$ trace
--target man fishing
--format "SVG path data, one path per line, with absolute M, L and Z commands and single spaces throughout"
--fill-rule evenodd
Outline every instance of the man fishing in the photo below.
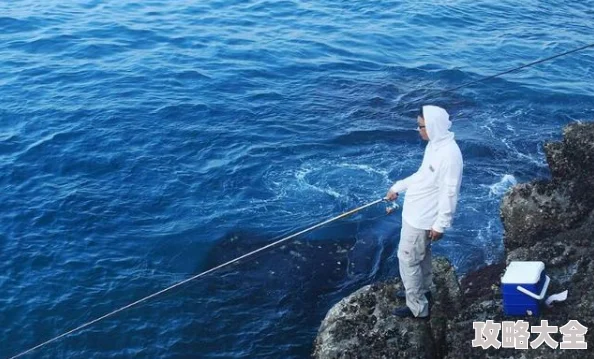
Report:
M 428 318 L 429 314 L 430 287 L 432 282 L 431 242 L 441 239 L 445 229 L 451 226 L 453 216 L 455 212 L 462 178 L 463 162 L 461 152 L 454 138 L 454 133 L 449 131 L 451 124 L 448 113 L 439 106 L 423 106 L 417 118 L 419 134 L 423 140 L 428 141 L 421 165 L 416 173 L 395 183 L 386 194 L 386 200 L 397 200 L 398 193 L 406 191 L 402 214 L 402 228 L 398 249 L 399 269 L 405 291 L 396 293 L 397 297 L 406 298 L 406 307 L 399 308 L 393 313 L 400 317 Z

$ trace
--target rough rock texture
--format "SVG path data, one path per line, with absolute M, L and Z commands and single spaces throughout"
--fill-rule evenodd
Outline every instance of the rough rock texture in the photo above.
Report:
M 578 226 L 594 208 L 594 127 L 593 123 L 581 124 L 576 123 L 568 126 L 564 131 L 564 138 L 562 142 L 550 142 L 545 144 L 545 151 L 552 177 L 550 182 L 539 181 L 515 186 L 504 198 L 501 208 L 501 215 L 505 231 L 504 243 L 507 250 L 523 247 L 527 248 L 540 242 L 543 237 L 548 237 Z
M 506 262 L 484 268 L 462 279 L 462 292 L 446 289 L 444 294 L 439 294 L 444 283 L 439 278 L 452 278 L 450 274 L 436 278 L 435 283 L 440 300 L 433 304 L 431 323 L 398 321 L 389 314 L 395 300 L 391 295 L 399 283 L 379 284 L 364 288 L 346 299 L 330 311 L 320 330 L 316 345 L 315 357 L 320 358 L 522 358 L 594 358 L 594 123 L 581 124 L 577 123 L 566 127 L 562 142 L 545 143 L 545 152 L 552 176 L 551 181 L 539 181 L 515 186 L 505 196 L 501 205 L 501 217 L 505 230 Z M 530 350 L 473 348 L 471 342 L 474 337 L 473 322 L 491 320 L 501 323 L 506 320 L 515 321 L 520 319 L 527 321 L 532 325 L 540 325 L 540 320 L 548 320 L 550 325 L 564 326 L 570 319 L 576 319 L 589 329 L 586 335 L 588 350 L 554 350 L 545 345 Z M 547 272 L 552 279 L 548 294 L 566 290 L 570 292 L 567 301 L 543 310 L 540 317 L 504 317 L 500 281 L 506 264 L 513 260 L 537 260 L 545 262 Z M 375 298 L 368 303 L 381 303 L 372 310 L 364 306 L 370 315 L 363 315 L 361 298 Z M 551 337 L 559 343 L 563 339 L 558 332 Z M 390 327 L 390 331 L 377 331 L 378 326 Z M 433 263 L 437 271 L 444 269 Z M 458 287 L 449 283 L 446 288 Z M 533 333 L 530 342 L 538 336 Z
M 342 300 L 329 311 L 320 328 L 315 345 L 314 357 L 322 359 L 355 358 L 432 358 L 445 356 L 447 322 L 461 309 L 462 301 L 461 293 L 455 272 L 447 260 L 439 258 L 433 260 L 435 290 L 433 292 L 433 301 L 430 320 L 400 319 L 391 314 L 395 308 L 406 305 L 404 301 L 395 297 L 395 293 L 402 288 L 400 281 L 392 281 L 365 286 Z
M 594 296 L 594 292 L 587 287 L 592 286 L 591 282 L 594 269 L 594 262 L 590 262 L 578 271 L 589 274 L 589 276 L 576 274 L 568 281 L 562 284 L 557 277 L 550 287 L 551 293 L 569 289 L 569 295 L 568 300 L 551 308 L 545 308 L 539 317 L 508 317 L 503 314 L 500 286 L 500 276 L 503 275 L 504 266 L 500 266 L 500 273 L 491 279 L 493 281 L 481 283 L 481 295 L 468 304 L 462 312 L 449 322 L 449 329 L 447 335 L 447 353 L 445 357 L 449 359 L 468 358 L 593 358 L 594 335 L 592 335 L 594 312 Z M 589 350 L 553 350 L 544 344 L 537 349 L 521 350 L 502 348 L 498 349 L 490 348 L 486 350 L 472 347 L 471 342 L 475 336 L 472 324 L 476 321 L 492 320 L 499 323 L 506 321 L 515 321 L 520 319 L 529 322 L 531 326 L 540 325 L 542 320 L 548 320 L 549 325 L 563 326 L 571 319 L 578 319 L 580 323 L 590 329 L 586 335 Z M 562 335 L 558 333 L 551 336 L 558 342 L 562 341 Z M 530 341 L 536 339 L 537 335 L 532 333 Z
M 501 207 L 501 216 L 505 230 L 506 263 L 515 260 L 536 260 L 543 261 L 552 280 L 548 293 L 556 293 L 567 289 L 569 293 L 568 300 L 549 309 L 544 309 L 540 317 L 507 317 L 503 315 L 500 287 L 500 277 L 504 274 L 505 264 L 485 268 L 470 276 L 476 278 L 464 291 L 469 304 L 451 323 L 447 338 L 449 358 L 594 358 L 594 136 L 594 123 L 569 125 L 565 130 L 563 142 L 545 143 L 545 151 L 553 179 L 548 182 L 539 181 L 515 186 L 504 197 Z M 535 350 L 495 349 L 472 348 L 471 341 L 474 336 L 473 321 L 484 321 L 488 319 L 498 322 L 521 319 L 540 326 L 540 321 L 546 319 L 550 325 L 564 326 L 570 319 L 576 319 L 590 329 L 586 335 L 589 350 L 553 350 L 545 345 Z M 551 336 L 558 342 L 562 341 L 561 334 Z M 534 333 L 529 340 L 537 338 Z

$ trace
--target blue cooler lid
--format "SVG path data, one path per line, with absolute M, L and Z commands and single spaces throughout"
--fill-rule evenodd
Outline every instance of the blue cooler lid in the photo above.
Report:
M 512 261 L 507 267 L 504 275 L 501 281 L 502 284 L 536 284 L 540 280 L 542 272 L 544 271 L 545 267 L 544 263 L 540 261 Z

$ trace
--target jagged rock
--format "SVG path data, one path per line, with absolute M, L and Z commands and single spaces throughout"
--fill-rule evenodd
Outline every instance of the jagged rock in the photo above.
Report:
M 545 151 L 552 175 L 552 181 L 538 181 L 514 186 L 504 197 L 501 207 L 501 216 L 505 231 L 504 243 L 507 251 L 522 247 L 528 248 L 540 242 L 544 238 L 550 237 L 574 227 L 584 220 L 594 208 L 594 124 L 590 123 L 584 124 L 576 123 L 568 126 L 564 132 L 564 138 L 562 142 L 552 142 L 545 144 Z
M 558 268 L 562 268 L 573 264 L 581 257 L 594 255 L 591 237 L 594 232 L 594 210 L 581 224 L 571 229 L 553 236 L 544 238 L 540 241 L 529 247 L 522 247 L 509 251 L 507 255 L 507 264 L 511 261 L 529 261 L 538 260 L 547 263 L 547 268 L 554 271 Z
M 450 324 L 447 339 L 447 358 L 594 358 L 594 259 L 594 247 L 591 242 L 594 231 L 594 153 L 594 124 L 573 124 L 566 128 L 563 141 L 545 144 L 545 150 L 553 178 L 551 182 L 537 182 L 517 185 L 506 194 L 502 203 L 501 212 L 505 229 L 506 263 L 516 260 L 543 261 L 552 280 L 549 289 L 549 295 L 566 289 L 570 292 L 567 301 L 543 310 L 540 317 L 507 317 L 503 316 L 502 299 L 500 291 L 500 278 L 503 273 L 504 264 L 494 268 L 485 268 L 473 274 L 472 288 L 465 288 L 464 294 L 475 294 L 470 303 Z M 520 319 L 527 321 L 532 325 L 540 325 L 540 320 L 547 319 L 550 325 L 564 326 L 570 319 L 577 319 L 583 325 L 589 328 L 586 338 L 589 350 L 554 350 L 545 345 L 535 350 L 497 349 L 472 348 L 471 342 L 475 335 L 472 323 L 478 321 L 493 320 L 500 323 L 505 320 L 515 321 Z M 562 341 L 561 334 L 551 335 L 558 342 Z M 533 333 L 530 342 L 537 337 Z M 481 272 L 490 272 L 488 277 Z
M 594 185 L 594 179 L 591 175 L 594 171 L 594 132 L 592 123 L 575 123 L 568 126 L 564 129 L 564 136 L 562 142 L 549 142 L 545 144 L 545 152 L 552 176 L 553 182 L 564 183 L 579 181 L 583 182 L 583 186 L 592 188 Z
M 395 297 L 395 293 L 402 288 L 401 283 L 395 280 L 366 286 L 340 301 L 329 311 L 319 330 L 315 345 L 314 357 L 319 359 L 358 358 L 372 359 L 387 358 L 430 358 L 441 357 L 445 354 L 446 344 L 447 323 L 462 307 L 462 296 L 454 269 L 445 258 L 433 259 L 434 281 L 433 300 L 430 320 L 408 319 L 400 319 L 392 314 L 393 310 L 405 304 L 404 300 Z

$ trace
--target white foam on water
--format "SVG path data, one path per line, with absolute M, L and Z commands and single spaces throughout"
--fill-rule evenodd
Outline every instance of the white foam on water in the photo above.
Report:
M 337 199 L 345 200 L 352 197 L 350 195 L 355 185 L 355 181 L 360 184 L 357 190 L 368 191 L 375 190 L 377 186 L 385 186 L 385 183 L 390 183 L 388 168 L 379 169 L 367 164 L 350 163 L 342 161 L 338 162 L 326 159 L 302 164 L 299 168 L 286 170 L 281 173 L 275 172 L 266 173 L 268 188 L 283 197 L 289 197 L 298 194 L 302 196 L 312 191 L 325 194 Z M 371 195 L 368 193 L 361 193 L 361 195 Z
M 295 173 L 295 177 L 298 181 L 299 187 L 307 189 L 311 189 L 318 192 L 327 194 L 337 199 L 343 196 L 339 192 L 328 186 L 323 186 L 312 184 L 308 182 L 306 176 L 309 174 L 314 172 L 314 168 L 313 168 L 308 165 L 305 166 L 307 167 L 303 167 Z
M 513 175 L 509 174 L 505 174 L 498 182 L 493 184 L 489 186 L 490 192 L 490 196 L 494 196 L 498 197 L 503 195 L 509 188 L 517 184 L 517 180 L 516 179 Z

